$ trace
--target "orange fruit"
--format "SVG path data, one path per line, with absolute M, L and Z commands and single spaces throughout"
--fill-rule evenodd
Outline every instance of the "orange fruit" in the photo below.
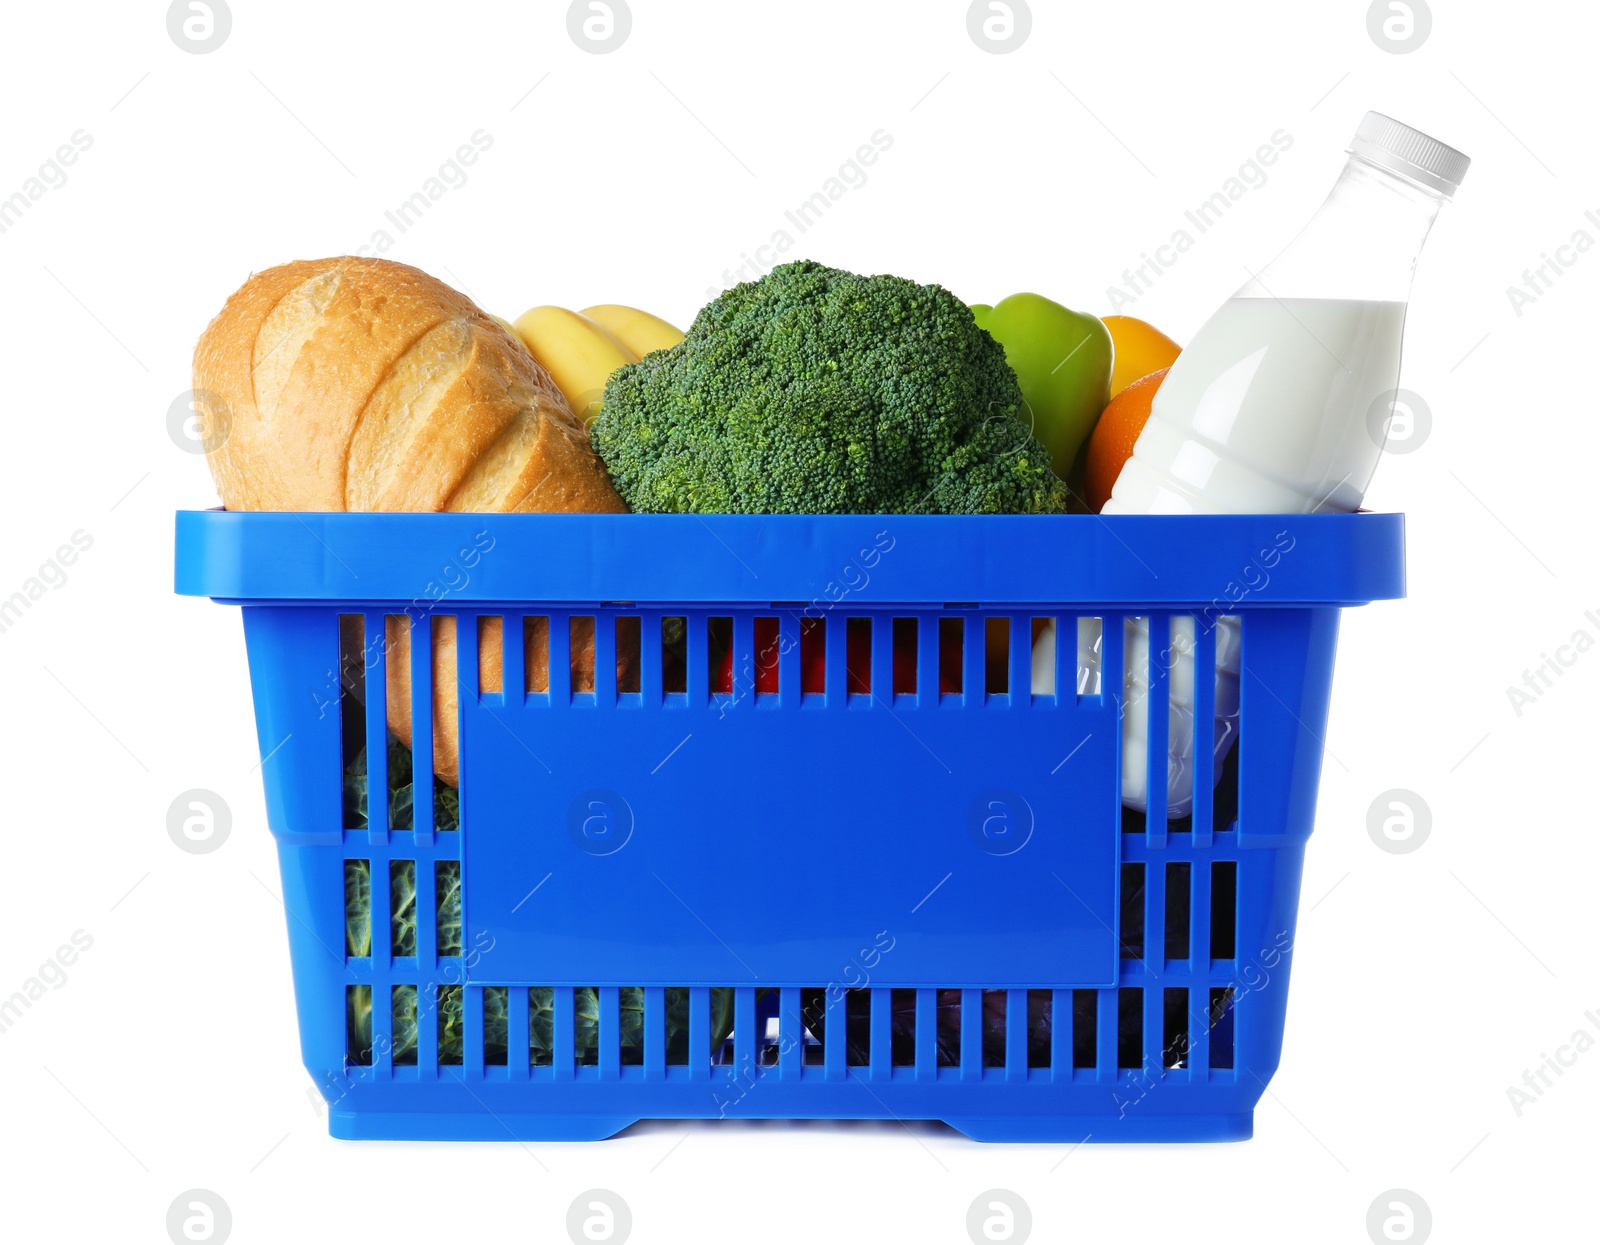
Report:
M 1149 417 L 1153 399 L 1169 369 L 1164 367 L 1130 383 L 1108 403 L 1096 424 L 1089 440 L 1085 463 L 1085 489 L 1087 502 L 1092 511 L 1098 513 L 1109 498 L 1118 477 Z
M 1181 348 L 1177 343 L 1145 321 L 1129 316 L 1114 315 L 1102 318 L 1112 337 L 1114 353 L 1110 392 L 1112 398 L 1134 381 L 1157 370 L 1169 367 L 1179 355 Z

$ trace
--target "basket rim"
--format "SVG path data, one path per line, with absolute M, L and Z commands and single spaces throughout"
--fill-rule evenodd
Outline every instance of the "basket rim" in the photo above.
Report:
M 1195 609 L 1226 613 L 1261 607 L 1349 606 L 1405 596 L 1404 516 L 1398 513 L 1178 516 L 653 515 L 241 512 L 213 509 L 176 512 L 175 592 L 239 604 L 370 604 L 422 609 L 526 604 L 795 606 L 825 609 L 920 608 Z

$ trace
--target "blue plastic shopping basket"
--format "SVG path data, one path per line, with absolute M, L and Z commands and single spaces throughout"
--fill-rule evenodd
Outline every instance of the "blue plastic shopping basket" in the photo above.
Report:
M 938 1119 L 985 1140 L 1215 1140 L 1243 1138 L 1280 1054 L 1304 845 L 1312 828 L 1340 607 L 1404 594 L 1400 515 L 1173 517 L 663 516 L 205 513 L 177 515 L 177 591 L 243 607 L 269 824 L 278 842 L 304 1062 L 329 1100 L 332 1134 L 350 1138 L 603 1138 L 642 1118 L 791 1117 Z M 1168 626 L 1192 614 L 1198 670 L 1211 669 L 1218 615 L 1238 616 L 1243 644 L 1239 741 L 1216 784 L 1209 749 L 1198 749 L 1193 813 L 1166 818 Z M 460 783 L 426 798 L 433 707 L 431 643 L 446 616 L 457 620 Z M 1120 679 L 1079 680 L 1079 634 L 1100 636 L 1104 670 L 1121 670 L 1124 616 L 1149 617 L 1152 691 L 1145 705 L 1122 707 Z M 415 757 L 388 737 L 386 619 L 409 629 Z M 1121 807 L 1122 713 L 1148 713 L 1149 814 Z M 1031 651 L 1039 618 L 1056 619 L 1054 691 L 1034 681 Z M 479 637 L 501 640 L 503 668 L 479 680 Z M 1212 717 L 1212 680 L 1193 680 L 1197 721 Z

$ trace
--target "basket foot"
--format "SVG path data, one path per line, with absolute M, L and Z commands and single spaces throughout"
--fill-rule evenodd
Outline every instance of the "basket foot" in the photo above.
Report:
M 975 1142 L 1068 1143 L 1211 1142 L 1248 1140 L 1253 1134 L 1253 1112 L 1207 1115 L 1180 1115 L 1143 1119 L 1132 1117 L 989 1116 L 946 1117 L 943 1121 Z
M 363 1111 L 330 1111 L 329 1134 L 338 1139 L 357 1140 L 582 1141 L 596 1141 L 610 1138 L 638 1121 L 637 1115 L 595 1115 L 552 1113 L 547 1115 L 512 1114 Z

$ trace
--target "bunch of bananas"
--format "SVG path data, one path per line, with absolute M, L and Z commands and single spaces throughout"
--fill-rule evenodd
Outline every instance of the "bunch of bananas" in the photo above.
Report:
M 538 306 L 524 313 L 512 324 L 501 321 L 528 349 L 551 376 L 573 410 L 587 425 L 599 412 L 607 379 L 617 368 L 636 361 L 652 351 L 668 348 L 683 340 L 684 333 L 650 313 L 623 305 L 603 304 L 576 312 L 556 306 Z

